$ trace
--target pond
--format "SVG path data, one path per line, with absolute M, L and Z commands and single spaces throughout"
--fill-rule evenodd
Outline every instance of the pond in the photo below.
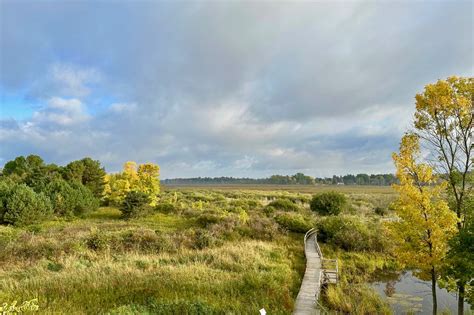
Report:
M 371 284 L 375 290 L 387 300 L 395 314 L 432 314 L 432 305 L 431 282 L 427 281 L 423 281 L 415 277 L 409 270 L 401 274 L 389 276 Z M 438 313 L 445 311 L 452 314 L 457 314 L 457 297 L 455 293 L 451 293 L 444 289 L 437 287 Z M 465 303 L 465 311 L 470 309 L 469 304 Z

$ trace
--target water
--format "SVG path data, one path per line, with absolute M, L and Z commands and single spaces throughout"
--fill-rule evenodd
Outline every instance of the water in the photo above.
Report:
M 421 314 L 432 314 L 432 305 L 431 282 L 419 280 L 409 270 L 399 275 L 394 276 L 372 284 L 377 292 L 387 299 L 395 314 L 404 314 L 408 313 Z M 453 314 L 457 314 L 457 297 L 455 293 L 451 293 L 444 289 L 437 287 L 438 311 L 439 313 L 446 311 Z M 465 302 L 465 311 L 469 312 L 470 306 Z

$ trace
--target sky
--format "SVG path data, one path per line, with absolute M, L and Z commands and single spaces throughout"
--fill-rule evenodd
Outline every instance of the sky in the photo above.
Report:
M 108 172 L 120 171 L 123 162 L 130 161 L 159 163 L 162 178 L 208 176 L 264 177 L 274 174 L 292 174 L 299 172 L 318 177 L 350 173 L 386 173 L 394 170 L 390 154 L 397 150 L 401 136 L 410 126 L 415 106 L 414 97 L 428 84 L 452 75 L 473 76 L 473 1 L 234 1 L 56 1 L 0 0 L 0 166 L 19 155 L 38 154 L 47 162 L 63 165 L 73 160 L 88 156 L 101 161 Z

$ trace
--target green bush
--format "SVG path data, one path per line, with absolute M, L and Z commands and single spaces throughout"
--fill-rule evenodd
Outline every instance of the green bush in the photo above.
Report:
M 48 184 L 44 189 L 44 193 L 50 198 L 53 208 L 54 213 L 59 216 L 67 217 L 80 216 L 89 212 L 94 211 L 99 207 L 99 200 L 95 198 L 91 191 L 80 183 L 76 182 L 69 183 L 62 179 L 56 179 Z
M 156 211 L 158 212 L 167 214 L 172 213 L 177 213 L 179 209 L 176 205 L 168 202 L 163 202 L 156 205 L 155 210 Z
M 140 217 L 144 215 L 149 211 L 149 207 L 150 199 L 149 195 L 143 192 L 137 191 L 130 191 L 126 195 L 122 204 L 120 208 L 123 217 L 127 219 L 130 218 L 135 218 Z
M 110 246 L 110 238 L 106 234 L 102 232 L 97 230 L 93 230 L 91 234 L 86 238 L 85 243 L 88 248 L 97 251 L 103 250 Z
M 217 237 L 210 232 L 205 230 L 199 229 L 198 231 L 197 229 L 195 236 L 196 236 L 195 243 L 193 247 L 197 249 L 202 249 L 219 245 L 223 243 L 223 240 Z
M 172 248 L 172 244 L 170 238 L 162 233 L 157 233 L 156 231 L 144 228 L 141 228 L 137 230 L 130 230 L 123 233 L 121 235 L 119 244 L 121 248 L 116 248 L 122 250 L 138 252 L 155 253 L 163 251 Z
M 72 217 L 74 214 L 74 209 L 78 198 L 75 191 L 64 179 L 58 179 L 53 181 L 46 185 L 43 192 L 50 198 L 52 205 L 54 214 L 59 216 Z
M 50 200 L 42 193 L 36 193 L 30 188 L 23 184 L 19 184 L 12 187 L 12 188 L 5 200 L 5 208 L 2 220 L 7 223 L 19 226 L 27 225 L 43 221 L 49 217 L 52 213 L 52 208 Z
M 298 213 L 280 213 L 275 216 L 275 221 L 282 227 L 290 231 L 295 232 L 304 233 L 313 227 L 312 223 L 302 215 Z
M 64 265 L 60 263 L 52 261 L 50 262 L 49 262 L 46 268 L 47 268 L 47 270 L 54 272 L 58 272 L 64 269 Z
M 232 207 L 240 207 L 244 209 L 254 209 L 260 206 L 261 205 L 259 201 L 257 200 L 251 199 L 247 199 L 244 198 L 240 199 L 236 199 L 229 202 L 229 205 Z
M 223 221 L 224 217 L 222 214 L 215 212 L 209 211 L 203 212 L 205 213 L 200 214 L 197 220 L 198 224 L 202 226 L 203 227 L 208 227 L 213 224 L 216 224 L 222 221 Z
M 297 204 L 288 199 L 278 199 L 271 202 L 266 206 L 268 207 L 272 207 L 279 210 L 288 211 L 297 211 L 300 209 Z
M 98 209 L 100 202 L 94 195 L 91 190 L 87 188 L 87 187 L 80 183 L 72 182 L 71 186 L 75 191 L 76 198 L 76 202 L 74 210 L 74 214 L 77 216 L 81 216 L 94 211 Z
M 356 217 L 342 216 L 331 216 L 323 219 L 317 224 L 318 232 L 318 240 L 327 243 L 332 244 L 342 249 L 350 251 L 382 251 L 385 246 L 380 226 L 363 222 L 360 218 Z
M 376 207 L 374 210 L 375 214 L 382 216 L 386 215 L 387 213 L 387 209 L 382 207 Z
M 6 205 L 7 199 L 10 195 L 11 194 L 11 190 L 14 185 L 13 181 L 9 180 L 1 180 L 0 183 L 0 221 L 1 223 L 3 221 L 3 217 L 6 211 Z
M 277 236 L 281 235 L 281 231 L 279 230 L 279 226 L 274 220 L 267 217 L 259 216 L 252 216 L 245 225 L 239 227 L 239 231 L 241 235 L 249 237 L 253 239 L 264 240 L 272 240 Z
M 336 192 L 324 192 L 313 196 L 310 204 L 311 210 L 316 212 L 321 215 L 338 215 L 342 210 L 346 203 L 346 199 L 344 195 Z

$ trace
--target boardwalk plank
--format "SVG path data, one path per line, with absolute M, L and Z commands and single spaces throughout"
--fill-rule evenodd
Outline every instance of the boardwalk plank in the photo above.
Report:
M 319 295 L 320 285 L 321 258 L 316 249 L 316 239 L 315 234 L 308 236 L 305 246 L 306 264 L 306 269 L 302 284 L 295 303 L 295 308 L 293 314 L 300 315 L 321 314 L 317 303 L 315 303 L 315 297 Z

